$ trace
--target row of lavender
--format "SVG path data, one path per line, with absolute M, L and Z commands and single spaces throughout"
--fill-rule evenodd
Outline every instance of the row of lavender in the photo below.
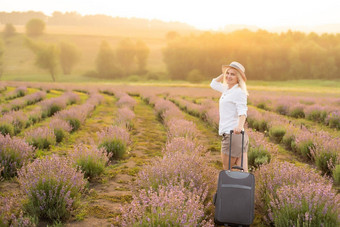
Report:
M 3 84 L 0 88 L 0 92 L 5 100 L 11 100 L 20 97 L 25 96 L 27 92 L 27 87 L 25 86 L 20 86 L 11 91 L 7 93 L 5 93 L 8 89 L 8 87 L 4 85 Z
M 249 106 L 247 121 L 249 127 L 265 133 L 274 143 L 282 144 L 287 149 L 302 155 L 308 160 L 313 161 L 322 172 L 324 174 L 332 176 L 336 184 L 340 184 L 340 154 L 339 156 L 340 139 L 332 137 L 329 133 L 322 131 L 318 131 L 306 128 L 277 114 L 267 111 L 260 111 L 253 107 Z M 217 130 L 219 119 L 217 106 L 212 100 L 206 99 L 201 105 L 179 98 L 171 98 L 172 101 L 189 113 L 199 117 L 208 122 Z
M 332 182 L 315 171 L 305 167 L 298 167 L 290 163 L 274 161 L 272 163 L 262 165 L 255 171 L 256 179 L 256 207 L 258 211 L 262 213 L 265 218 L 264 221 L 268 224 L 273 224 L 276 226 L 337 226 L 340 222 L 340 208 L 339 201 L 340 197 L 332 187 Z M 218 125 L 218 118 L 214 112 L 218 113 L 216 106 L 212 101 L 205 101 L 202 105 L 198 105 L 183 99 L 172 98 L 173 101 L 190 113 L 194 113 L 213 125 L 214 126 Z M 273 119 L 268 116 L 261 118 L 257 115 L 254 116 L 253 109 L 250 108 L 248 117 L 254 120 L 262 120 L 266 119 L 265 122 L 271 122 Z M 249 131 L 250 139 L 257 138 L 256 132 Z M 259 146 L 262 141 L 258 141 Z M 272 149 L 268 145 L 267 148 Z M 274 124 L 279 121 L 274 121 Z
M 25 112 L 21 110 L 15 111 L 13 110 L 6 113 L 0 117 L 0 131 L 2 135 L 8 134 L 12 136 L 16 135 L 26 128 L 42 120 L 47 117 L 50 117 L 57 112 L 61 110 L 66 108 L 66 106 L 79 102 L 79 96 L 72 92 L 66 92 L 58 97 L 48 99 L 38 102 L 36 107 L 32 110 L 28 112 Z
M 315 98 L 307 97 L 283 96 L 271 96 L 269 99 L 267 94 L 261 94 L 254 92 L 249 99 L 249 103 L 258 107 L 262 109 L 274 111 L 282 115 L 291 116 L 297 118 L 305 118 L 312 121 L 316 122 L 321 123 L 335 129 L 340 129 L 340 99 L 331 97 L 325 98 Z
M 84 191 L 87 184 L 84 178 L 89 172 L 84 170 L 82 164 L 88 167 L 88 163 L 82 162 L 81 158 L 86 151 L 93 150 L 103 157 L 101 150 L 88 148 L 82 145 L 76 146 L 74 151 L 70 155 L 71 159 L 54 155 L 35 160 L 31 163 L 35 147 L 23 140 L 15 137 L 5 136 L 0 135 L 2 175 L 10 170 L 11 175 L 4 175 L 10 177 L 17 175 L 19 183 L 26 197 L 23 208 L 31 218 L 24 217 L 22 211 L 18 211 L 19 204 L 16 197 L 2 199 L 3 205 L 0 214 L 0 224 L 7 226 L 8 225 L 33 226 L 39 219 L 56 220 L 63 220 L 69 217 L 79 200 L 82 192 Z M 55 125 L 68 125 L 71 119 L 82 123 L 87 115 L 101 102 L 103 97 L 97 93 L 92 93 L 85 104 L 68 109 L 57 113 L 51 121 L 59 122 Z M 86 156 L 85 161 L 92 160 Z M 69 124 L 68 128 L 72 130 L 72 128 Z M 75 155 L 80 153 L 82 156 Z M 36 131 L 42 131 L 37 128 Z M 82 172 L 76 169 L 83 170 Z
M 211 204 L 209 201 L 213 192 L 215 191 L 216 179 L 210 176 L 217 176 L 216 170 L 206 164 L 207 156 L 204 149 L 195 138 L 198 133 L 193 122 L 185 120 L 183 114 L 173 103 L 153 95 L 142 92 L 142 99 L 153 106 L 159 119 L 164 125 L 168 132 L 166 145 L 163 150 L 163 157 L 154 160 L 140 171 L 137 177 L 134 189 L 133 201 L 121 208 L 121 216 L 117 218 L 118 225 L 125 226 L 131 226 L 135 225 L 144 226 L 213 226 L 212 222 L 206 214 L 211 214 Z
M 99 141 L 97 146 L 92 140 L 91 145 L 79 144 L 75 146 L 74 150 L 68 153 L 68 159 L 54 155 L 33 161 L 33 163 L 25 165 L 19 172 L 19 182 L 28 198 L 27 203 L 25 203 L 25 211 L 39 219 L 46 219 L 52 221 L 62 221 L 68 218 L 76 207 L 82 194 L 86 191 L 86 181 L 84 177 L 90 180 L 103 172 L 108 162 L 121 157 L 124 153 L 129 142 L 129 134 L 126 125 L 131 129 L 133 125 L 132 120 L 134 116 L 132 109 L 135 104 L 135 100 L 125 94 L 116 92 L 119 99 L 117 105 L 119 106 L 118 115 L 113 125 L 103 129 L 97 133 Z M 19 223 L 23 226 L 31 226 L 35 224 L 27 218 L 23 217 L 22 213 L 17 216 L 13 215 L 14 199 L 4 202 L 9 205 L 3 207 L 0 217 L 0 223 L 5 224 L 14 224 Z M 101 101 L 102 97 L 95 95 L 99 102 Z M 85 109 L 79 108 L 81 113 Z M 24 141 L 20 141 L 28 146 Z M 13 145 L 18 144 L 13 141 Z
M 0 110 L 1 114 L 7 113 L 8 112 L 12 110 L 15 111 L 20 109 L 26 106 L 35 104 L 36 103 L 42 100 L 46 97 L 46 92 L 44 91 L 38 91 L 34 93 L 26 95 L 25 95 L 27 92 L 27 88 L 25 87 L 17 87 L 13 92 L 17 94 L 22 92 L 23 95 L 24 93 L 23 97 L 20 96 L 22 95 L 15 95 L 15 97 L 20 97 L 22 98 L 16 98 L 8 103 L 7 103 L 0 105 Z

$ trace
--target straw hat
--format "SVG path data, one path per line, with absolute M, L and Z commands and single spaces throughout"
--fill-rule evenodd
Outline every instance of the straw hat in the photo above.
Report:
M 242 78 L 244 81 L 245 83 L 247 79 L 245 73 L 245 69 L 243 65 L 238 62 L 234 61 L 228 65 L 222 65 L 222 72 L 224 73 L 228 68 L 232 68 L 237 70 L 240 74 Z

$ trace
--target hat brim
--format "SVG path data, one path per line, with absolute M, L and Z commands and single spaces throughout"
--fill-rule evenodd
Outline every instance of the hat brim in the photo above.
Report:
M 233 67 L 229 65 L 222 65 L 222 73 L 224 73 L 228 68 L 232 68 L 236 70 L 240 73 L 241 76 L 245 83 L 247 80 L 245 73 L 239 69 L 235 67 Z

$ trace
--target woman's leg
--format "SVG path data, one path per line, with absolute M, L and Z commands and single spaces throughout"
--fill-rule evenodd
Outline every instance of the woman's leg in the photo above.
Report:
M 243 153 L 243 166 L 244 172 L 248 172 L 248 160 L 247 153 Z M 239 158 L 237 158 L 236 163 L 236 165 L 241 166 L 241 157 Z
M 221 152 L 221 155 L 223 167 L 224 170 L 228 170 L 229 168 L 229 155 L 226 154 Z M 236 163 L 237 158 L 231 157 L 230 164 L 231 162 L 231 167 L 235 165 Z

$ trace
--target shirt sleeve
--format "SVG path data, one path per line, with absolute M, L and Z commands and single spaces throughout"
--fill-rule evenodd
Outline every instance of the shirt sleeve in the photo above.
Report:
M 223 93 L 225 89 L 222 83 L 221 83 L 217 81 L 216 82 L 216 78 L 214 78 L 211 83 L 210 85 L 212 89 L 213 89 L 222 93 Z
M 239 116 L 243 115 L 247 116 L 247 109 L 248 111 L 247 102 L 247 96 L 245 92 L 241 90 L 235 94 L 235 102 L 238 115 Z

